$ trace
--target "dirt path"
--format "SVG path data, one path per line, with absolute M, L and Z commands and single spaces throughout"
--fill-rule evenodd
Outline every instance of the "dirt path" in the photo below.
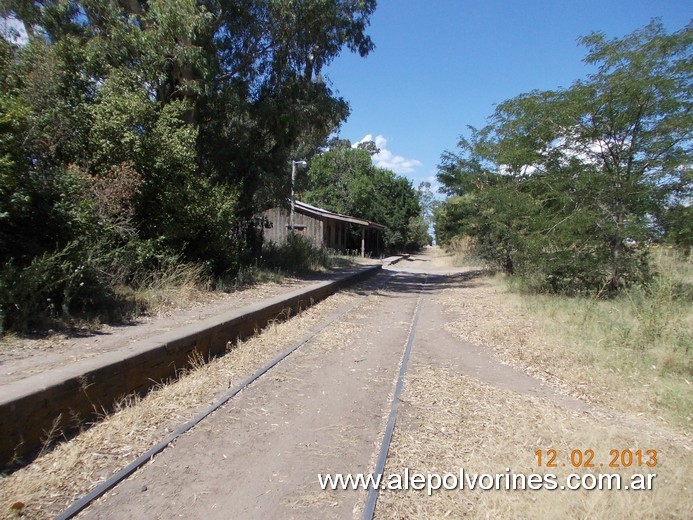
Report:
M 523 491 L 467 489 L 439 490 L 429 495 L 424 491 L 380 491 L 376 518 L 687 518 L 693 517 L 690 471 L 693 467 L 691 437 L 658 421 L 593 404 L 574 397 L 583 391 L 565 382 L 533 377 L 546 371 L 547 366 L 530 366 L 513 358 L 506 349 L 494 349 L 495 344 L 473 344 L 455 337 L 448 326 L 452 319 L 467 321 L 481 303 L 473 301 L 478 289 L 488 291 L 489 284 L 482 278 L 448 269 L 447 274 L 430 274 L 430 291 L 426 294 L 412 351 L 411 364 L 403 390 L 397 424 L 384 475 L 410 472 L 459 475 L 461 467 L 469 474 L 501 475 L 555 475 L 558 488 Z M 619 479 L 627 487 L 619 489 L 568 489 L 569 478 L 575 474 L 590 484 L 602 474 Z M 409 272 L 430 271 L 443 258 L 414 257 L 407 263 Z M 628 491 L 629 479 L 640 474 L 657 484 L 649 491 Z M 654 450 L 659 458 L 653 468 L 637 460 L 631 464 L 628 455 Z M 468 326 L 468 332 L 494 328 L 492 322 Z M 546 467 L 547 450 L 554 450 L 557 459 L 554 467 Z M 574 463 L 585 454 L 591 454 L 591 462 Z M 468 316 L 453 313 L 450 308 L 469 310 Z M 614 452 L 625 456 L 613 468 Z M 542 465 L 537 459 L 537 449 L 545 455 Z M 487 331 L 477 337 L 489 340 Z M 574 367 L 583 372 L 589 367 Z
M 376 441 L 389 411 L 389 395 L 407 337 L 418 297 L 418 287 L 423 278 L 419 275 L 395 276 L 383 290 L 371 297 L 336 326 L 329 329 L 239 396 L 146 467 L 84 513 L 83 518 L 168 518 L 175 513 L 187 518 L 348 518 L 363 505 L 364 493 L 324 493 L 317 486 L 317 473 L 368 472 Z
M 394 383 L 416 304 L 421 300 L 421 313 L 411 356 L 414 378 L 420 366 L 449 367 L 456 372 L 513 392 L 544 399 L 571 410 L 585 410 L 587 404 L 559 393 L 542 382 L 494 359 L 486 348 L 458 341 L 446 331 L 444 308 L 435 300 L 442 290 L 474 284 L 478 273 L 445 265 L 445 259 L 429 254 L 417 256 L 393 266 L 392 281 L 336 327 L 330 329 L 213 416 L 84 513 L 84 518 L 113 518 L 121 513 L 131 518 L 167 518 L 175 512 L 187 518 L 348 518 L 360 515 L 365 501 L 366 491 L 321 492 L 317 478 L 318 473 L 367 473 L 372 471 L 390 405 Z

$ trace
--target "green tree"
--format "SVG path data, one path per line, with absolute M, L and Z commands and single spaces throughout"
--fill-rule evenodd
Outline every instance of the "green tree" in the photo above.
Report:
M 656 220 L 666 207 L 690 197 L 691 131 L 691 63 L 689 58 L 693 32 L 691 25 L 673 34 L 667 34 L 659 22 L 654 22 L 622 39 L 607 40 L 602 34 L 593 34 L 580 40 L 589 50 L 585 61 L 598 67 L 596 73 L 564 90 L 528 93 L 500 104 L 486 129 L 472 132 L 472 138 L 460 141 L 460 154 L 444 154 L 438 178 L 448 194 L 468 196 L 478 210 L 473 212 L 471 231 L 478 239 L 498 244 L 486 253 L 512 272 L 517 270 L 532 277 L 540 288 L 558 291 L 606 290 L 614 292 L 649 275 L 646 254 L 647 242 L 656 238 Z M 446 229 L 452 225 L 447 211 L 444 225 Z M 493 224 L 496 233 L 481 224 Z
M 180 260 L 203 262 L 216 273 L 236 270 L 253 256 L 253 214 L 267 202 L 285 197 L 290 188 L 286 168 L 291 158 L 309 156 L 348 115 L 348 104 L 333 93 L 320 74 L 344 48 L 364 56 L 375 48 L 366 31 L 375 0 L 222 0 L 40 1 L 3 0 L 0 4 L 0 16 L 11 16 L 24 23 L 30 40 L 19 46 L 0 38 L 0 223 L 0 260 L 6 268 L 0 287 L 0 305 L 8 309 L 16 299 L 30 298 L 31 286 L 18 291 L 24 271 L 40 272 L 40 264 L 70 272 L 80 267 L 95 281 L 93 289 L 105 293 L 117 283 L 134 283 L 162 265 Z M 78 306 L 89 307 L 86 295 L 71 289 L 69 279 L 48 298 L 67 313 Z M 6 323 L 20 328 L 19 320 L 5 314 Z M 23 314 L 40 316 L 40 308 Z
M 374 142 L 353 148 L 349 141 L 336 139 L 331 142 L 332 147 L 312 160 L 307 175 L 307 188 L 303 194 L 306 201 L 333 211 L 359 217 L 385 225 L 384 244 L 389 251 L 417 250 L 428 243 L 428 235 L 422 232 L 423 224 L 419 196 L 409 180 L 390 171 L 373 166 L 371 157 L 375 149 Z
M 440 202 L 436 198 L 431 186 L 431 183 L 427 181 L 422 181 L 417 188 L 417 192 L 424 222 L 428 230 L 433 224 L 433 216 Z

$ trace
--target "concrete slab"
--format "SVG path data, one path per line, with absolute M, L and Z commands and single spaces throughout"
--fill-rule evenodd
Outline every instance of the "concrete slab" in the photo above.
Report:
M 408 259 L 411 255 L 407 254 L 403 255 L 396 255 L 385 258 L 382 261 L 384 266 L 385 265 L 392 265 L 404 259 Z
M 194 351 L 206 359 L 224 354 L 228 343 L 253 334 L 280 316 L 291 316 L 347 286 L 374 274 L 381 269 L 381 265 L 357 268 L 332 280 L 326 281 L 236 310 L 141 341 L 124 348 L 42 373 L 5 385 L 0 396 L 0 467 L 6 467 L 21 457 L 29 457 L 40 449 L 50 432 L 69 431 L 94 418 L 105 410 L 111 410 L 114 403 L 125 395 L 133 393 L 144 393 L 156 384 L 176 376 L 176 371 L 188 365 Z

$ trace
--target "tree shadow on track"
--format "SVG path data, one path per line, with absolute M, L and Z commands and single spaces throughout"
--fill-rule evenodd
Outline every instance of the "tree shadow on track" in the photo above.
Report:
M 392 271 L 392 277 L 380 293 L 384 296 L 389 297 L 395 297 L 400 294 L 416 294 L 420 293 L 427 294 L 437 293 L 446 289 L 453 288 L 470 288 L 484 285 L 482 278 L 489 274 L 488 270 L 478 269 L 477 270 L 448 274 L 429 273 L 421 272 Z

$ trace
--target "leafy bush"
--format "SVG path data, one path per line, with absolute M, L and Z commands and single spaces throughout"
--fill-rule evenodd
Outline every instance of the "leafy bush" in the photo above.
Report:
M 290 234 L 284 244 L 278 245 L 272 242 L 264 246 L 262 258 L 264 265 L 271 268 L 277 268 L 287 272 L 296 273 L 305 272 L 315 270 L 321 267 L 328 267 L 330 264 L 330 253 L 324 248 L 315 248 L 309 240 L 301 235 L 297 234 Z
M 100 283 L 94 267 L 77 242 L 72 242 L 59 251 L 43 254 L 34 258 L 29 266 L 23 269 L 16 267 L 11 261 L 5 265 L 0 275 L 0 305 L 3 309 L 4 328 L 24 330 L 53 323 L 58 320 L 65 320 L 77 312 L 83 312 L 90 307 L 103 305 L 110 295 L 108 290 Z
M 622 392 L 627 387 L 632 387 L 633 392 L 627 392 L 629 402 L 647 406 L 659 415 L 671 417 L 682 424 L 689 424 L 693 407 L 690 397 L 690 382 L 693 375 L 693 330 L 690 325 L 693 319 L 693 262 L 677 250 L 658 247 L 650 250 L 653 273 L 648 283 L 631 286 L 612 298 L 606 299 L 592 297 L 567 297 L 553 294 L 524 296 L 520 302 L 530 313 L 541 320 L 541 329 L 550 336 L 538 339 L 535 346 L 541 353 L 541 358 L 550 360 L 552 355 L 573 361 L 556 363 L 567 379 L 574 377 L 574 367 L 595 365 L 594 381 L 602 379 L 609 386 L 613 385 L 611 392 Z
M 599 296 L 614 295 L 609 288 L 611 273 L 610 269 L 612 260 L 606 252 L 595 244 L 586 244 L 579 248 L 570 248 L 547 251 L 524 249 L 518 254 L 517 286 L 530 293 L 544 293 L 574 295 L 595 295 Z M 631 251 L 621 257 L 619 267 L 622 274 L 622 285 L 628 287 L 645 283 L 651 280 L 647 251 L 639 249 Z
M 598 66 L 596 72 L 564 89 L 528 92 L 499 104 L 487 127 L 471 130 L 469 138 L 461 138 L 458 153 L 445 152 L 437 178 L 450 198 L 436 212 L 438 239 L 442 242 L 458 235 L 473 237 L 479 255 L 508 274 L 524 276 L 523 284 L 532 291 L 568 294 L 593 294 L 613 296 L 633 286 L 650 282 L 647 244 L 663 239 L 684 246 L 690 243 L 690 209 L 686 203 L 691 197 L 690 141 L 687 129 L 691 127 L 690 67 L 685 66 L 691 47 L 693 28 L 690 24 L 675 34 L 667 34 L 657 20 L 622 39 L 607 40 L 603 34 L 595 33 L 580 40 L 589 50 L 584 62 Z

